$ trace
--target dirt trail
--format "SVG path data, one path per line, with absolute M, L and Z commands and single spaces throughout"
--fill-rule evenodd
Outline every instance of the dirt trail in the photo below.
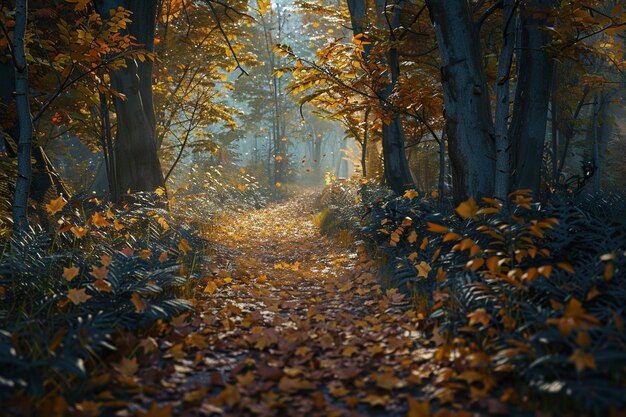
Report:
M 152 353 L 154 366 L 139 370 L 136 377 L 142 381 L 141 398 L 144 404 L 152 404 L 153 412 L 173 410 L 173 415 L 284 416 L 406 416 L 408 397 L 419 398 L 418 386 L 433 373 L 429 360 L 433 351 L 419 346 L 418 324 L 402 296 L 392 291 L 383 293 L 369 270 L 372 264 L 364 256 L 336 246 L 332 240 L 322 236 L 311 222 L 313 195 L 304 195 L 283 203 L 221 221 L 222 226 L 210 235 L 215 247 L 204 295 L 197 300 L 197 312 L 186 320 L 176 320 L 167 337 L 157 341 L 159 348 Z

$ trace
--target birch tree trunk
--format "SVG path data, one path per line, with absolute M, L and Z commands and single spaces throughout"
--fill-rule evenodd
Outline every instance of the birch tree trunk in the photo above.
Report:
M 28 215 L 28 201 L 32 176 L 31 158 L 32 142 L 32 116 L 30 112 L 29 99 L 28 69 L 25 51 L 25 35 L 27 22 L 28 6 L 28 0 L 16 0 L 15 23 L 13 42 L 13 49 L 15 64 L 15 85 L 16 107 L 19 129 L 17 156 L 18 160 L 18 173 L 13 204 L 13 227 L 15 233 L 25 232 L 29 228 Z
M 493 120 L 491 114 L 489 94 L 481 58 L 480 43 L 466 0 L 426 0 L 434 25 L 443 65 L 441 72 L 444 96 L 446 124 L 453 185 L 453 196 L 456 203 L 472 197 L 493 196 L 495 163 Z
M 548 109 L 550 97 L 553 68 L 553 60 L 546 49 L 551 39 L 551 34 L 543 28 L 553 24 L 557 3 L 553 0 L 530 0 L 521 7 L 520 45 L 518 55 L 518 80 L 514 105 L 513 116 L 509 133 L 513 151 L 513 189 L 531 189 L 534 196 L 538 195 L 540 188 L 543 149 L 546 133 Z

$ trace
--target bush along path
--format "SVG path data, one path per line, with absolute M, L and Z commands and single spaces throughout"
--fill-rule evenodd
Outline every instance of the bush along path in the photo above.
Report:
M 127 340 L 118 341 L 119 357 L 108 373 L 90 381 L 97 400 L 80 403 L 77 408 L 86 412 L 107 410 L 121 416 L 221 415 L 234 416 L 405 416 L 418 417 L 431 415 L 428 398 L 452 402 L 455 382 L 437 369 L 432 360 L 435 350 L 422 342 L 417 315 L 403 295 L 394 290 L 382 290 L 373 273 L 373 264 L 359 247 L 355 253 L 320 235 L 311 220 L 313 195 L 305 195 L 287 202 L 220 221 L 220 229 L 209 232 L 214 244 L 211 265 L 195 303 L 195 312 L 178 317 L 169 325 L 162 325 L 158 332 L 144 338 L 126 334 Z M 466 405 L 449 405 L 449 411 L 438 410 L 438 416 L 470 416 Z

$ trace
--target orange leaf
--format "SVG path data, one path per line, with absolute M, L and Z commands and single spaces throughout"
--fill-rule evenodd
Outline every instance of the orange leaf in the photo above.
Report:
M 570 362 L 574 362 L 577 372 L 580 372 L 587 368 L 592 369 L 596 369 L 596 364 L 592 354 L 584 351 L 578 348 L 569 358 Z
M 131 296 L 131 301 L 134 306 L 137 313 L 141 313 L 145 311 L 146 307 L 146 304 L 144 300 L 141 296 L 141 295 L 136 292 L 133 292 Z
M 84 288 L 80 288 L 82 289 L 69 289 L 68 292 L 68 298 L 73 304 L 77 305 L 82 303 L 92 298 L 91 295 L 86 294 L 86 289 Z
M 50 203 L 45 205 L 45 208 L 49 215 L 54 215 L 63 209 L 67 203 L 63 196 L 59 196 L 58 198 L 50 201 Z
M 565 271 L 570 273 L 574 273 L 575 271 L 573 267 L 570 263 L 566 262 L 557 262 L 556 265 L 561 269 Z
M 419 194 L 416 190 L 412 189 L 405 191 L 404 196 L 405 197 L 412 201 L 415 197 L 416 198 Z
M 472 196 L 470 199 L 460 204 L 455 210 L 458 215 L 465 219 L 476 218 L 478 210 L 478 206 Z
M 435 233 L 445 233 L 449 231 L 448 227 L 429 222 L 427 222 L 428 231 Z
M 491 317 L 483 307 L 478 309 L 466 315 L 469 319 L 469 324 L 472 325 L 480 323 L 484 326 L 487 326 L 491 320 Z
M 97 267 L 92 265 L 92 269 L 90 273 L 94 278 L 99 279 L 105 279 L 108 274 L 108 268 L 105 266 Z
M 183 238 L 179 244 L 178 247 L 179 251 L 180 250 L 185 254 L 192 249 L 187 240 Z
M 83 237 L 87 234 L 88 230 L 88 229 L 85 228 L 80 226 L 72 226 L 70 229 L 71 232 L 79 239 Z
M 217 290 L 217 286 L 214 281 L 209 281 L 206 286 L 203 292 L 205 293 L 212 294 Z
M 63 267 L 64 272 L 63 273 L 63 277 L 68 281 L 72 281 L 75 277 L 79 275 L 80 269 L 77 267 L 71 266 L 73 267 L 67 268 Z
M 95 226 L 99 228 L 105 227 L 110 225 L 105 216 L 103 216 L 101 212 L 96 212 L 92 217 L 92 221 Z

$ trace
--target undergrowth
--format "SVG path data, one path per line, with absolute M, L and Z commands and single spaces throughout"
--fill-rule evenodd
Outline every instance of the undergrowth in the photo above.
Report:
M 171 319 L 193 307 L 186 299 L 195 286 L 204 242 L 194 231 L 196 227 L 185 219 L 173 216 L 165 209 L 164 203 L 155 192 L 130 196 L 122 207 L 116 207 L 94 198 L 77 197 L 68 202 L 61 197 L 50 202 L 46 207 L 52 230 L 35 229 L 4 242 L 0 262 L 0 404 L 10 398 L 29 397 L 37 402 L 51 392 L 80 392 L 80 386 L 100 357 L 115 349 L 112 339 L 118 331 L 147 329 L 158 321 Z
M 411 296 L 432 331 L 432 339 L 437 347 L 435 359 L 452 372 L 448 376 L 455 381 L 457 394 L 478 403 L 482 399 L 496 397 L 520 410 L 540 408 L 558 414 L 603 415 L 626 406 L 626 334 L 623 327 L 626 316 L 626 229 L 624 201 L 615 196 L 554 197 L 550 203 L 533 202 L 525 190 L 513 193 L 507 208 L 494 199 L 469 200 L 450 210 L 439 210 L 441 202 L 410 189 L 400 198 L 378 188 L 353 183 L 327 187 L 321 208 L 324 220 L 320 225 L 323 231 L 339 227 L 349 228 L 379 256 L 396 286 Z

